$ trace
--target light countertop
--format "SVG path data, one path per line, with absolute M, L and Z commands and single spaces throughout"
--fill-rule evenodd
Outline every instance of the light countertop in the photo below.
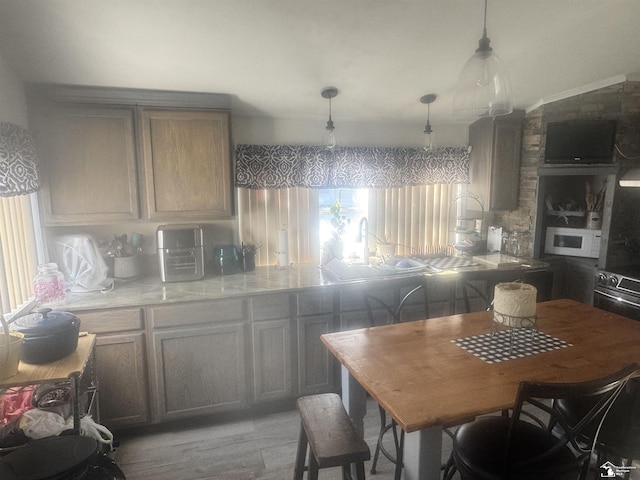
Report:
M 157 275 L 128 281 L 116 279 L 113 290 L 102 292 L 77 293 L 68 292 L 65 301 L 51 306 L 53 309 L 74 311 L 126 307 L 139 307 L 169 303 L 201 301 L 274 292 L 282 292 L 313 288 L 331 288 L 381 281 L 388 281 L 388 278 L 360 279 L 345 281 L 337 281 L 316 264 L 297 264 L 284 269 L 278 269 L 274 266 L 256 267 L 255 271 L 222 276 L 205 276 L 203 280 L 185 282 L 163 283 Z M 477 275 L 485 273 L 518 270 L 546 269 L 549 265 L 543 262 L 529 259 L 516 263 L 505 261 L 501 266 L 479 261 L 472 266 L 428 272 L 411 273 L 403 276 L 445 276 L 469 273 Z M 393 278 L 403 278 L 399 274 Z

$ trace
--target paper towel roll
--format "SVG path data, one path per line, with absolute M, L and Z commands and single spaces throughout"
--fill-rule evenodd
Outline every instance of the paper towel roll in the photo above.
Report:
M 533 285 L 522 283 L 500 283 L 495 286 L 494 297 L 494 311 L 500 315 L 521 318 L 528 318 L 535 317 L 536 311 L 536 304 L 537 290 Z M 505 322 L 511 326 L 519 326 L 520 322 Z M 496 319 L 500 323 L 506 323 L 500 321 Z
M 289 266 L 288 247 L 288 233 L 286 229 L 282 229 L 278 231 L 277 244 L 277 263 L 278 267 L 283 268 Z

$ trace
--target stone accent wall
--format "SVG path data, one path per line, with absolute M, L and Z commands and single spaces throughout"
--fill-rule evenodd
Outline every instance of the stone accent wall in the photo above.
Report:
M 620 167 L 621 176 L 631 167 L 640 168 L 640 82 L 624 82 L 550 103 L 544 105 L 526 114 L 523 131 L 518 210 L 495 212 L 493 220 L 495 225 L 501 225 L 508 230 L 525 231 L 533 232 L 535 218 L 538 213 L 536 209 L 536 191 L 538 183 L 537 168 L 543 162 L 546 136 L 546 126 L 548 122 L 582 119 L 587 120 L 617 120 L 616 143 L 619 149 L 615 155 L 615 161 Z M 617 264 L 633 261 L 640 264 L 640 188 L 623 188 L 616 184 L 613 204 L 610 243 L 610 257 L 606 262 Z

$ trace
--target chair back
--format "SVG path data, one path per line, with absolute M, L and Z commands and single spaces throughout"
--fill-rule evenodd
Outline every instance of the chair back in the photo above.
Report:
M 608 413 L 606 419 L 603 423 L 597 438 L 598 448 L 600 453 L 627 460 L 640 459 L 640 376 L 629 381 Z M 556 403 L 558 409 L 566 418 L 570 425 L 575 425 L 593 406 L 599 400 L 596 396 L 571 400 L 561 400 Z M 595 438 L 599 425 L 593 425 L 583 431 L 582 443 L 592 443 Z
M 524 381 L 520 383 L 509 431 L 510 436 L 514 426 L 523 413 L 523 405 L 528 404 L 550 415 L 551 423 L 558 423 L 562 428 L 562 435 L 552 449 L 534 458 L 529 459 L 527 463 L 540 461 L 547 456 L 551 456 L 570 443 L 578 454 L 579 458 L 587 459 L 591 451 L 591 446 L 586 446 L 578 441 L 585 430 L 595 426 L 597 432 L 604 421 L 608 412 L 630 379 L 640 375 L 640 365 L 633 363 L 614 373 L 599 379 L 576 383 L 541 383 Z M 555 400 L 584 398 L 594 396 L 597 400 L 575 425 L 567 422 L 562 413 L 557 409 Z
M 609 413 L 597 439 L 604 451 L 618 457 L 629 459 L 640 459 L 640 376 L 629 381 Z
M 397 306 L 390 305 L 372 294 L 365 294 L 364 297 L 365 305 L 370 325 L 372 327 L 376 325 L 375 318 L 373 311 L 373 304 L 383 308 L 387 312 L 389 321 L 386 323 L 390 324 L 399 323 L 402 321 L 402 313 L 410 298 L 419 292 L 423 294 L 425 318 L 429 318 L 427 291 L 426 287 L 423 283 L 418 285 L 414 286 L 406 293 L 402 297 L 397 305 Z

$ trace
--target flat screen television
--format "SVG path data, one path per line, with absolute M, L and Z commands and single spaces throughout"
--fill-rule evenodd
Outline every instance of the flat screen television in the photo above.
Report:
M 577 121 L 548 122 L 547 126 L 546 145 L 544 159 L 545 164 L 600 164 L 613 163 L 613 152 L 615 141 L 616 122 L 607 120 L 589 121 L 575 120 Z

